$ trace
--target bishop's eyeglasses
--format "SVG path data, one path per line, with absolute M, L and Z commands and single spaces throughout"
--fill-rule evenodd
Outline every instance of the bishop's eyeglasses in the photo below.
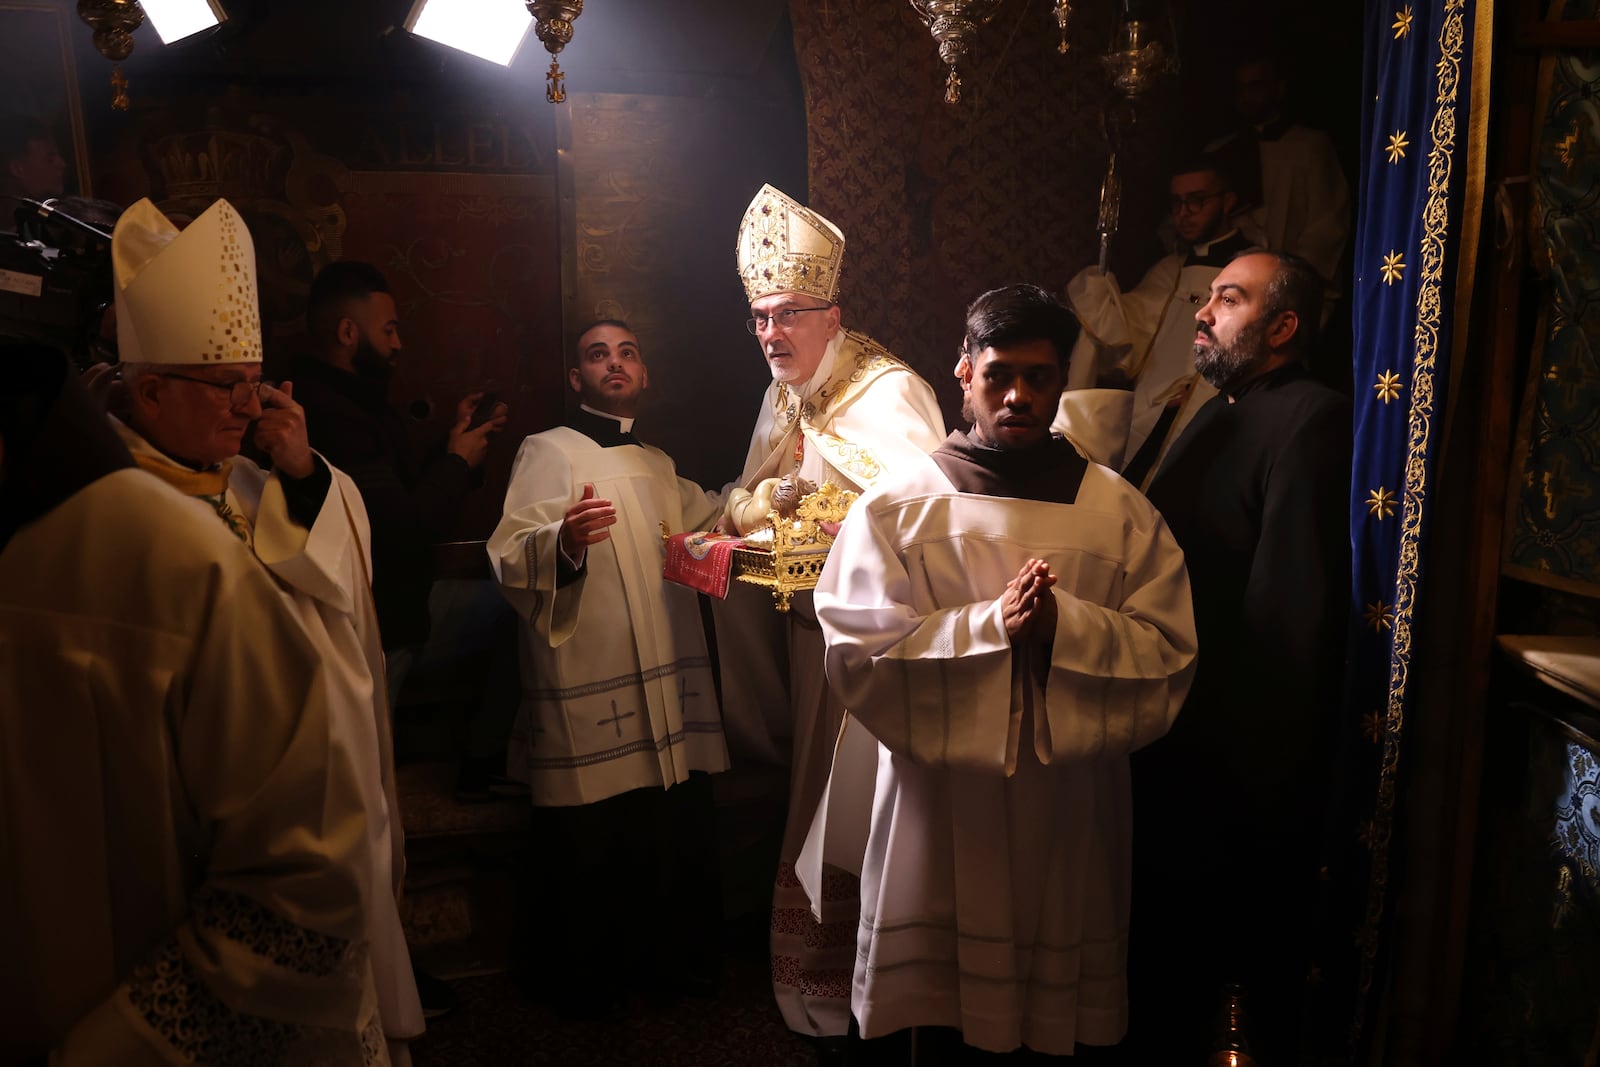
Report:
M 230 408 L 235 411 L 245 408 L 253 398 L 258 398 L 262 387 L 275 388 L 275 383 L 264 379 L 252 381 L 221 382 L 175 373 L 167 372 L 160 377 L 182 380 L 229 392 Z
M 828 310 L 832 305 L 782 309 L 771 315 L 758 313 L 746 320 L 746 327 L 749 333 L 756 334 L 771 325 L 786 331 L 794 324 L 795 316 L 807 312 Z

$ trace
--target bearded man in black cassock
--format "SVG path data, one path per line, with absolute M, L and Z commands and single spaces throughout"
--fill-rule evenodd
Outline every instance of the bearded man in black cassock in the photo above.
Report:
M 1131 1044 L 1167 1063 L 1206 1051 L 1223 983 L 1241 983 L 1250 1002 L 1255 1056 L 1263 1063 L 1294 1063 L 1319 870 L 1318 849 L 1330 786 L 1350 573 L 1347 507 L 1351 458 L 1351 407 L 1348 399 L 1311 379 L 1306 363 L 1318 324 L 1324 282 L 1306 262 L 1288 254 L 1254 251 L 1235 257 L 1210 285 L 1209 301 L 1196 314 L 1196 368 L 1218 391 L 1176 442 L 1148 492 L 1185 553 L 1193 590 L 1200 653 L 1196 682 L 1169 736 L 1134 757 L 1135 834 Z

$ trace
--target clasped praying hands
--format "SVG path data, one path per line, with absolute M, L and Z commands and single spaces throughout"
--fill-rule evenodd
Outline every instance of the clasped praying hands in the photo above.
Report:
M 1057 618 L 1056 602 L 1050 590 L 1057 584 L 1057 577 L 1051 573 L 1048 564 L 1038 559 L 1029 559 L 1010 582 L 1001 598 L 1002 617 L 1008 637 L 1014 647 L 1030 639 L 1047 645 L 1053 642 Z

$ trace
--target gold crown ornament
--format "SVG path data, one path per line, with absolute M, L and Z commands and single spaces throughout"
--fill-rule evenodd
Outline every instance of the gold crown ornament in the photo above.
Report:
M 776 292 L 798 292 L 832 302 L 836 299 L 845 238 L 834 224 L 770 185 L 763 185 L 747 209 L 739 226 L 737 252 L 738 270 L 750 303 Z
M 181 231 L 148 199 L 142 199 L 124 212 L 113 231 L 112 248 L 119 354 L 124 363 L 201 364 L 261 362 L 262 354 L 254 243 L 242 218 L 227 200 L 219 200 Z

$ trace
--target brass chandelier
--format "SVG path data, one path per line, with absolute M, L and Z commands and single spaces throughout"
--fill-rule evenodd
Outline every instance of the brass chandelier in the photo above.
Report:
M 144 23 L 145 15 L 137 0 L 78 0 L 76 7 L 78 15 L 93 31 L 93 43 L 97 51 L 114 64 L 111 79 L 113 109 L 127 111 L 130 105 L 126 77 L 122 74 L 119 64 L 131 54 L 135 43 L 132 33 Z
M 527 0 L 526 8 L 534 20 L 535 33 L 552 57 L 547 76 L 547 102 L 560 103 L 566 100 L 564 73 L 559 66 L 558 55 L 573 36 L 573 21 L 582 14 L 584 0 Z
M 958 65 L 967 59 L 979 29 L 993 18 L 1003 0 L 910 0 L 912 8 L 927 27 L 938 45 L 939 55 L 949 68 L 944 100 L 953 104 L 960 102 L 962 83 Z
M 1101 61 L 1115 89 L 1132 105 L 1152 90 L 1162 79 L 1177 72 L 1177 51 L 1170 9 L 1164 18 L 1139 13 L 1135 7 L 1165 6 L 1150 0 L 1137 6 L 1134 0 L 1113 0 L 1121 8 L 1111 44 Z M 909 0 L 911 7 L 937 43 L 939 55 L 948 68 L 944 99 L 951 104 L 960 102 L 962 95 L 961 65 L 970 60 L 980 30 L 993 19 L 1005 0 Z M 1072 0 L 1053 0 L 1049 9 L 1061 38 L 1056 51 L 1064 55 L 1070 51 L 1069 33 L 1074 12 Z

